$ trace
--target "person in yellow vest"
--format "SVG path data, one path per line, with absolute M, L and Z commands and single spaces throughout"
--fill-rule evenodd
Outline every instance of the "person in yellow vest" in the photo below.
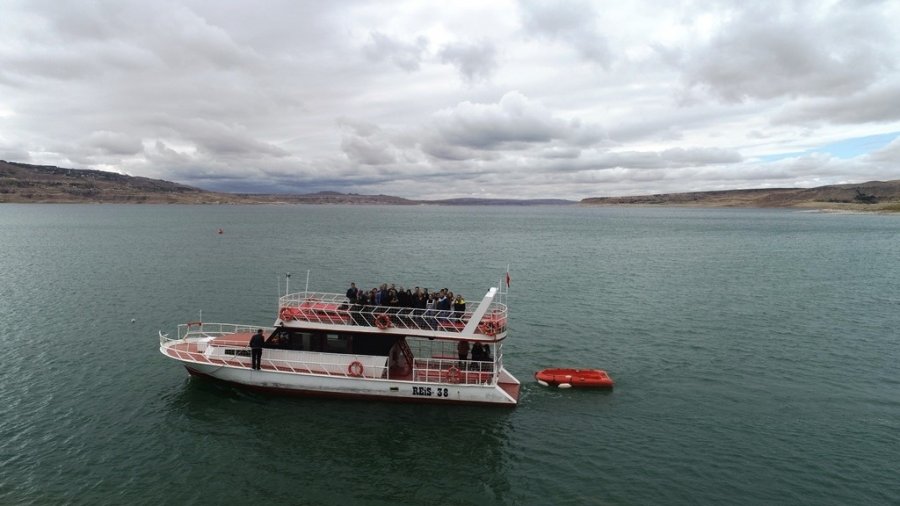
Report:
M 466 302 L 462 295 L 458 294 L 453 302 L 453 310 L 457 312 L 466 312 Z
M 455 298 L 452 303 L 453 313 L 452 315 L 454 324 L 460 326 L 464 326 L 463 318 L 465 314 L 466 308 L 466 303 L 464 298 L 459 293 Z

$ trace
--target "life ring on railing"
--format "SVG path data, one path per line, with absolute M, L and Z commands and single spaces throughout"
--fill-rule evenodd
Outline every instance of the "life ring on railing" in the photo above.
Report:
M 500 332 L 501 328 L 500 324 L 496 322 L 492 321 L 486 321 L 480 325 L 480 329 L 482 333 L 488 336 L 492 337 L 496 335 Z
M 282 308 L 279 314 L 280 319 L 285 322 L 294 319 L 294 317 L 293 313 L 289 307 L 285 307 L 283 308 Z
M 376 327 L 383 330 L 393 326 L 392 322 L 389 315 L 385 313 L 381 313 L 375 320 Z
M 460 379 L 460 369 L 455 366 L 451 366 L 448 370 L 447 376 L 449 382 L 454 384 L 459 383 Z
M 358 361 L 354 361 L 349 364 L 348 369 L 348 374 L 353 377 L 358 377 L 362 376 L 364 371 L 364 367 L 362 363 Z
M 187 322 L 186 325 L 189 328 L 193 326 L 198 326 L 202 327 L 202 322 L 198 321 L 193 321 L 191 322 Z

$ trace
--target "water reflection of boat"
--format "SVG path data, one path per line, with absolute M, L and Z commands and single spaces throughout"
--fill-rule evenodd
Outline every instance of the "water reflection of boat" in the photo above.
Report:
M 192 322 L 178 326 L 177 338 L 159 332 L 160 352 L 184 364 L 189 373 L 259 390 L 317 396 L 383 399 L 403 401 L 503 405 L 517 405 L 520 383 L 503 366 L 502 346 L 507 336 L 507 307 L 503 301 L 502 286 L 489 289 L 474 311 L 463 312 L 351 304 L 344 295 L 303 291 L 279 298 L 279 309 L 274 326 L 267 329 L 260 370 L 251 369 L 249 340 L 257 327 L 235 324 Z M 462 342 L 482 345 L 487 350 L 477 360 L 461 359 L 458 351 Z

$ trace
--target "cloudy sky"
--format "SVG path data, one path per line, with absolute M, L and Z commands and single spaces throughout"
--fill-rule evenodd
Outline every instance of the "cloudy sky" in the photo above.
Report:
M 0 0 L 0 159 L 113 171 L 180 182 L 211 190 L 300 193 L 329 190 L 420 198 L 472 197 L 571 198 L 739 188 L 802 187 L 900 178 L 900 2 L 856 1 L 470 1 L 261 1 L 194 0 L 114 1 Z

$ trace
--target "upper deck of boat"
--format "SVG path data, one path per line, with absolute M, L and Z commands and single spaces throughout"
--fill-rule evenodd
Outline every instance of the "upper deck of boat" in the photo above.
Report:
M 351 304 L 345 295 L 325 292 L 301 292 L 288 294 L 279 299 L 278 319 L 285 327 L 331 329 L 366 333 L 375 332 L 448 339 L 470 339 L 490 341 L 501 341 L 507 333 L 507 305 L 493 300 L 497 290 L 492 288 L 474 310 L 458 311 L 389 306 Z

